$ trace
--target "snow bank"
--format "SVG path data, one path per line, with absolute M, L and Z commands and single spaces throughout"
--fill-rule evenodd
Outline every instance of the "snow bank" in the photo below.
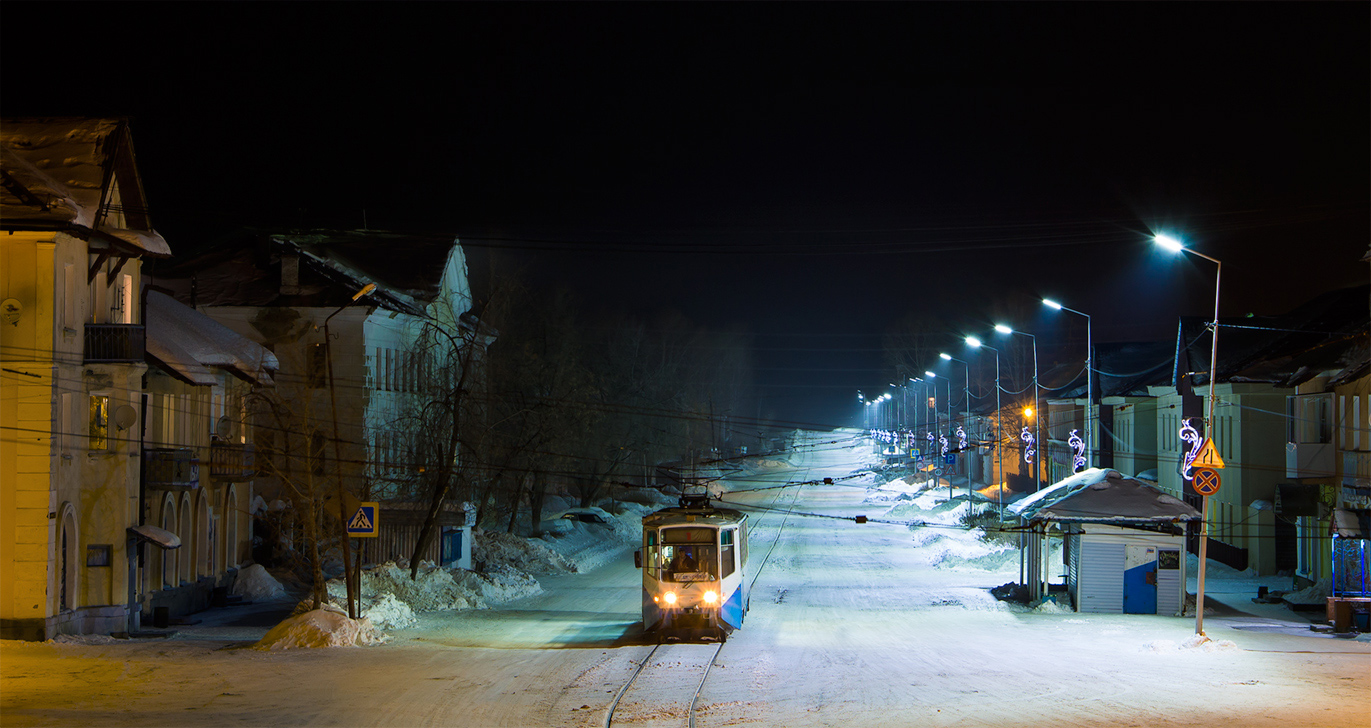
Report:
M 1327 598 L 1332 592 L 1332 577 L 1324 577 L 1316 583 L 1302 590 L 1286 593 L 1280 597 L 1289 604 L 1308 605 L 1325 605 Z
M 360 588 L 359 614 L 370 619 L 380 628 L 405 628 L 417 623 L 416 613 L 470 609 L 484 609 L 492 605 L 540 593 L 542 587 L 534 578 L 503 564 L 488 565 L 485 574 L 480 574 L 462 569 L 445 569 L 428 562 L 422 562 L 415 579 L 411 580 L 409 570 L 389 562 L 363 572 Z M 339 605 L 346 603 L 346 585 L 340 578 L 328 581 L 329 599 Z
M 496 565 L 507 566 L 524 573 L 561 573 L 577 571 L 575 565 L 540 540 L 532 540 L 511 534 L 482 530 L 473 530 L 472 563 L 480 562 L 486 565 L 487 570 Z
M 262 639 L 253 645 L 253 649 L 268 651 L 306 648 L 367 646 L 383 643 L 388 639 L 376 629 L 368 619 L 353 620 L 335 609 L 322 608 L 301 613 L 290 617 L 268 631 Z
M 232 594 L 242 596 L 251 601 L 268 601 L 284 599 L 289 596 L 282 584 L 278 581 L 260 564 L 253 564 L 240 570 L 235 580 L 232 590 Z
M 90 634 L 74 635 L 62 634 L 56 636 L 48 642 L 58 644 L 85 645 L 104 645 L 113 643 L 117 641 L 122 641 L 108 635 Z

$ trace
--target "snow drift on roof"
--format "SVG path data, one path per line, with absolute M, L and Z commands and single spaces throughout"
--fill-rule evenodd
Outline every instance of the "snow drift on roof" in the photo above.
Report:
M 218 382 L 208 367 L 226 369 L 247 380 L 260 383 L 270 382 L 270 372 L 278 369 L 279 365 L 273 353 L 208 317 L 157 291 L 149 291 L 147 305 L 147 353 L 174 373 L 196 384 L 211 385 Z
M 1092 468 L 1073 475 L 1010 506 L 1007 511 L 1031 521 L 1059 521 L 1117 523 L 1164 523 L 1197 520 L 1202 516 L 1195 508 L 1167 494 L 1150 482 L 1127 477 L 1115 470 Z

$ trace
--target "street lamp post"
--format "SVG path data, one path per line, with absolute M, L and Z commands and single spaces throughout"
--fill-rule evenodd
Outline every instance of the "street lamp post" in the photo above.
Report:
M 339 443 L 341 436 L 339 431 L 333 365 L 331 354 L 331 338 L 329 327 L 330 320 L 364 296 L 375 290 L 376 283 L 368 283 L 351 297 L 351 300 L 341 306 L 326 318 L 323 325 L 325 358 L 328 368 L 329 390 L 333 424 L 334 456 L 334 465 L 339 505 L 340 527 L 347 598 L 348 617 L 354 619 L 358 618 L 356 601 L 360 594 L 360 584 L 353 575 L 351 561 L 351 546 L 347 530 L 348 514 L 344 494 Z
M 950 435 L 952 419 L 951 410 L 951 383 L 949 378 L 943 377 L 947 384 L 947 397 L 945 401 L 948 419 L 948 434 Z M 929 378 L 936 385 L 936 381 L 937 373 L 930 371 L 924 372 Z M 953 490 L 951 473 L 949 473 L 949 502 L 953 497 Z M 937 457 L 942 458 L 942 452 L 939 448 Z M 945 463 L 937 463 L 936 467 L 941 468 Z M 944 436 L 940 429 L 939 436 L 940 438 Z M 935 419 L 937 414 L 935 405 L 934 411 Z M 934 395 L 936 398 L 936 386 L 934 387 Z
M 970 425 L 971 412 L 970 407 L 969 382 L 969 364 L 963 360 L 957 359 L 945 353 L 939 353 L 940 358 L 946 361 L 954 361 L 963 364 L 965 376 L 964 395 L 964 399 L 965 413 L 963 423 L 964 428 Z M 968 469 L 967 483 L 968 489 L 968 502 L 970 502 L 971 494 L 971 482 Z
M 999 472 L 998 477 L 1002 481 L 1004 477 L 1002 454 L 1003 449 L 1002 436 L 1003 429 L 1000 390 L 1000 353 L 997 348 L 988 346 L 975 336 L 967 336 L 965 340 L 967 344 L 973 348 L 986 348 L 995 352 L 996 368 L 995 386 L 996 390 L 996 423 L 995 442 L 997 467 Z M 997 480 L 996 485 L 998 509 L 1001 519 L 1003 515 L 1003 484 Z
M 999 333 L 1008 335 L 1013 334 L 1029 337 L 1032 341 L 1034 374 L 1033 373 L 1034 402 L 1033 406 L 1034 412 L 1034 436 L 1038 451 L 1038 457 L 1033 468 L 1035 480 L 1035 492 L 1040 488 L 1041 480 L 1041 456 L 1042 450 L 1041 446 L 1039 422 L 1038 379 L 1038 363 L 1036 347 L 1036 337 L 1031 334 L 1013 329 L 1004 324 L 996 324 L 994 328 Z
M 1087 356 L 1086 360 L 1087 386 L 1087 406 L 1084 420 L 1086 435 L 1085 441 L 1087 454 L 1089 458 L 1088 465 L 1093 468 L 1095 464 L 1094 449 L 1095 443 L 1094 426 L 1091 421 L 1094 415 L 1093 392 L 1093 348 L 1091 336 L 1092 321 L 1090 315 L 1063 305 L 1055 301 L 1043 298 L 1043 304 L 1056 310 L 1061 310 L 1083 316 L 1087 322 Z
M 1211 327 L 1211 363 L 1208 382 L 1209 386 L 1208 407 L 1205 420 L 1205 437 L 1213 441 L 1213 423 L 1217 401 L 1216 367 L 1217 359 L 1217 337 L 1219 326 L 1219 300 L 1221 272 L 1221 261 L 1183 246 L 1181 242 L 1164 234 L 1154 235 L 1155 243 L 1168 251 L 1189 253 L 1212 262 L 1216 264 L 1214 315 Z M 1202 494 L 1202 515 L 1198 559 L 1196 618 L 1196 635 L 1205 636 L 1203 629 L 1204 593 L 1207 555 L 1208 505 L 1209 497 Z

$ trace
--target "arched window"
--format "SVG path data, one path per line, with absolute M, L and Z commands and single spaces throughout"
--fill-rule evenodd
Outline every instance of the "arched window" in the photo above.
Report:
M 78 556 L 80 542 L 75 517 L 75 509 L 70 502 L 63 504 L 62 515 L 59 525 L 58 542 L 57 604 L 59 612 L 71 611 L 78 604 L 77 579 L 78 566 L 81 562 Z
M 238 513 L 236 486 L 230 485 L 226 491 L 223 506 L 223 544 L 221 561 L 223 571 L 237 567 L 238 529 L 239 518 Z
M 160 548 L 153 548 L 155 563 L 155 572 L 159 583 L 155 585 L 156 590 L 176 586 L 177 565 L 180 549 L 168 550 Z M 161 527 L 171 533 L 177 533 L 176 512 L 176 502 L 174 496 L 167 494 L 162 503 Z
M 193 575 L 195 559 L 194 525 L 192 518 L 192 508 L 190 494 L 182 496 L 180 507 L 179 529 L 177 533 L 182 543 L 181 548 L 182 553 L 178 557 L 178 584 L 193 582 Z

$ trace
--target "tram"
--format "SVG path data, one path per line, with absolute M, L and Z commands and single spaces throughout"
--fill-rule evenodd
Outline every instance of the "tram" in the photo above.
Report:
M 674 641 L 681 640 L 724 641 L 729 633 L 740 627 L 749 606 L 747 515 L 737 510 L 714 508 L 706 495 L 682 495 L 678 507 L 665 508 L 643 518 L 643 547 L 635 553 L 635 564 L 643 570 L 642 609 L 644 630 L 656 632 L 660 640 Z

